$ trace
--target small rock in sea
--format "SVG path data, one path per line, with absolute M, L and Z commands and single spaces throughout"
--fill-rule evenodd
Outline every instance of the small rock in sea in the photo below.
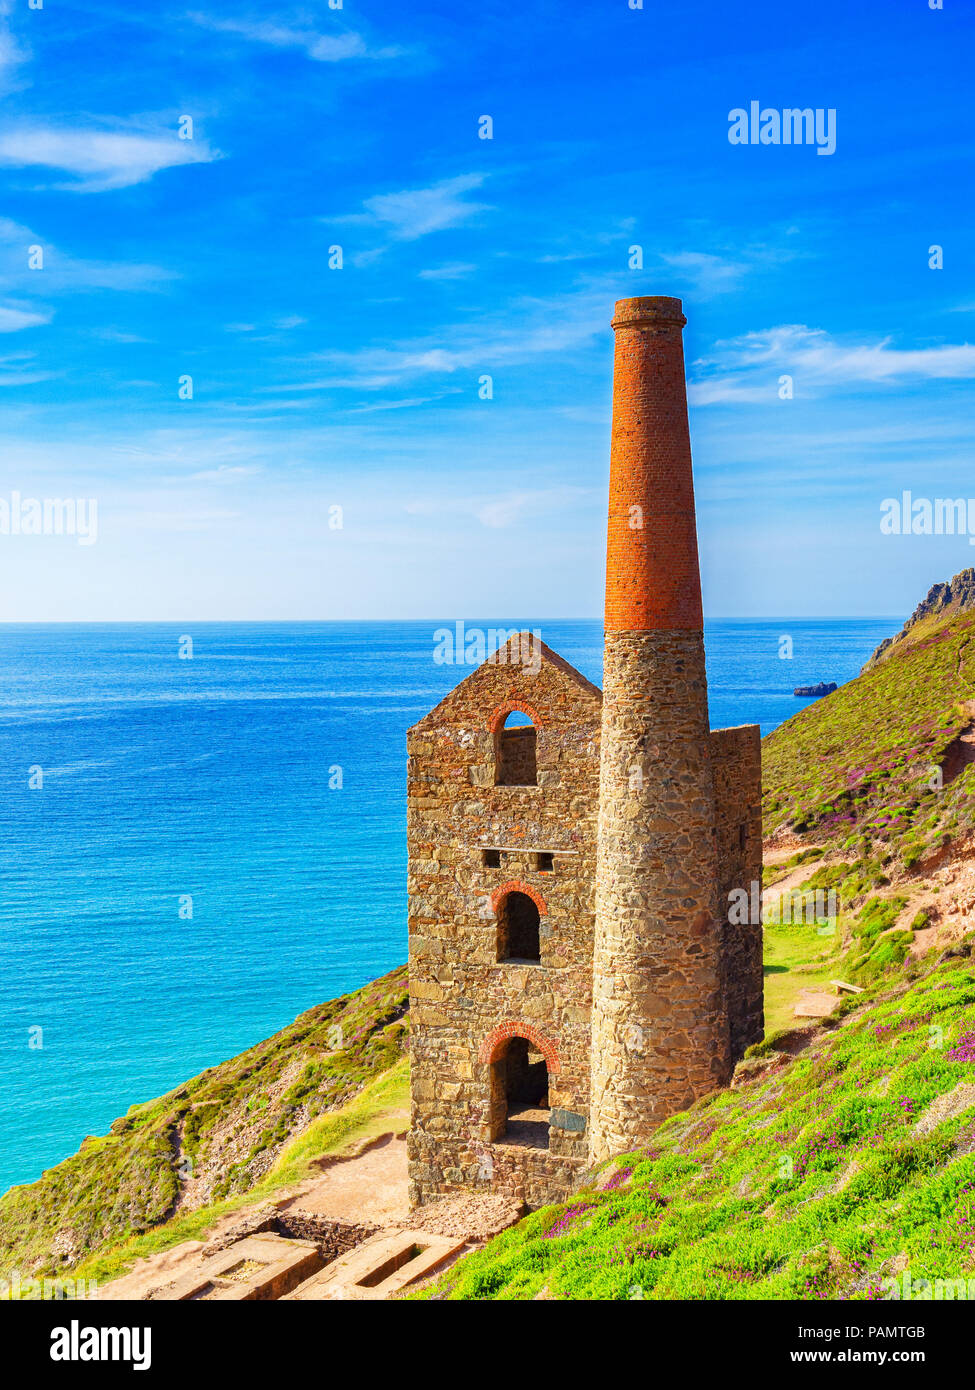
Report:
M 821 682 L 815 685 L 795 687 L 794 692 L 794 696 L 803 697 L 820 697 L 829 695 L 838 689 L 836 682 Z

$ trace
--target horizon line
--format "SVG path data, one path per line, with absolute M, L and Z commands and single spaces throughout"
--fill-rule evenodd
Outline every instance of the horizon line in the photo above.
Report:
M 212 617 L 50 619 L 0 619 L 0 628 L 58 626 L 73 627 L 98 626 L 148 626 L 205 623 L 211 625 L 252 625 L 301 624 L 314 625 L 346 623 L 373 624 L 441 623 L 474 622 L 475 618 L 451 618 L 428 616 L 387 618 L 373 617 L 297 618 L 282 616 L 271 618 L 218 618 Z M 885 622 L 902 620 L 900 615 L 868 613 L 858 614 L 821 613 L 817 614 L 791 614 L 705 615 L 704 624 L 719 622 L 785 622 L 808 621 Z M 523 620 L 494 618 L 482 620 L 493 626 L 507 625 L 517 626 L 519 622 L 544 623 L 601 623 L 601 617 L 568 616 L 550 617 Z

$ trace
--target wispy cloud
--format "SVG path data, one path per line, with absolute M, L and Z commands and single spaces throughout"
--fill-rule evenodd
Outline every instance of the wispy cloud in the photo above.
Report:
M 0 164 L 17 167 L 54 169 L 74 176 L 74 182 L 55 184 L 56 188 L 79 192 L 98 192 L 128 187 L 148 180 L 163 169 L 184 165 L 209 162 L 219 157 L 202 139 L 180 140 L 175 132 L 154 133 L 129 130 L 82 129 L 25 125 L 0 131 Z
M 419 275 L 421 279 L 434 280 L 454 280 L 466 277 L 478 268 L 473 264 L 457 262 L 450 262 L 437 267 L 428 268 L 420 271 Z
M 452 515 L 472 516 L 484 526 L 493 529 L 506 528 L 528 517 L 535 519 L 548 513 L 561 510 L 581 499 L 595 493 L 595 489 L 566 485 L 540 489 L 515 489 L 498 496 L 478 496 L 409 501 L 404 508 L 409 514 L 427 516 Z
M 365 211 L 336 218 L 322 218 L 327 222 L 332 221 L 371 224 L 383 229 L 395 240 L 411 240 L 458 225 L 479 213 L 490 209 L 490 205 L 467 200 L 465 195 L 483 184 L 486 176 L 481 173 L 471 173 L 439 181 L 429 186 L 376 195 L 365 200 L 363 204 Z
M 747 260 L 730 260 L 708 253 L 683 251 L 671 254 L 665 253 L 660 258 L 667 267 L 679 271 L 685 280 L 702 296 L 709 296 L 737 289 L 751 267 Z
M 730 251 L 723 247 L 715 251 L 684 250 L 658 253 L 659 264 L 669 272 L 676 272 L 679 293 L 691 293 L 696 299 L 709 298 L 738 290 L 746 279 L 757 271 L 769 272 L 769 267 L 788 264 L 811 255 L 797 239 L 799 228 L 792 226 L 784 230 L 778 240 L 750 243 Z
M 18 352 L 0 357 L 0 387 L 17 387 L 45 381 L 51 378 L 54 374 L 34 367 L 35 355 L 28 352 Z
M 213 483 L 229 483 L 258 474 L 262 471 L 258 465 L 234 465 L 222 464 L 214 468 L 203 470 L 190 475 L 190 481 Z
M 419 407 L 441 399 L 448 395 L 457 394 L 452 390 L 432 396 L 425 396 L 377 402 L 362 406 L 352 408 L 347 412 L 351 415 L 360 414 L 366 414 Z
M 226 332 L 237 335 L 254 335 L 251 341 L 277 341 L 279 335 L 304 325 L 308 320 L 303 316 L 292 314 L 275 318 L 261 324 L 250 322 L 231 322 L 224 326 Z M 263 333 L 258 332 L 259 327 L 265 329 Z
M 133 344 L 146 343 L 151 340 L 141 336 L 110 325 L 94 328 L 91 335 L 106 342 L 124 344 Z
M 316 62 L 335 63 L 352 59 L 383 60 L 401 56 L 404 50 L 397 46 L 371 47 L 361 34 L 352 31 L 324 34 L 297 22 L 292 25 L 261 19 L 223 19 L 196 10 L 187 16 L 192 22 L 210 31 L 232 35 L 253 43 L 280 49 L 299 49 Z
M 794 324 L 777 326 L 718 343 L 714 355 L 694 363 L 696 375 L 689 392 L 693 404 L 775 400 L 774 384 L 779 373 L 793 376 L 797 393 L 818 388 L 839 388 L 917 379 L 967 379 L 975 377 L 975 345 L 967 343 L 907 348 L 894 347 L 890 338 L 868 343 L 841 343 L 822 330 Z
M 13 90 L 20 84 L 16 76 L 17 71 L 30 57 L 29 51 L 17 41 L 9 26 L 8 19 L 14 8 L 14 0 L 0 0 L 0 94 Z
M 9 333 L 44 325 L 51 321 L 53 314 L 49 311 L 17 304 L 0 305 L 0 333 Z
M 104 290 L 132 291 L 154 289 L 175 278 L 175 273 L 157 266 L 135 262 L 108 262 L 76 259 L 62 252 L 45 237 L 9 219 L 0 217 L 0 286 L 22 285 L 28 276 L 41 285 L 46 293 L 62 290 Z M 43 270 L 34 271 L 28 270 L 28 250 L 39 245 L 43 254 Z
M 479 323 L 453 326 L 439 334 L 386 346 L 368 347 L 352 352 L 338 350 L 316 355 L 314 361 L 334 369 L 335 374 L 284 386 L 269 386 L 267 390 L 323 390 L 332 388 L 379 389 L 403 381 L 467 370 L 491 371 L 509 364 L 579 348 L 606 331 L 607 290 L 600 288 L 580 291 L 550 300 L 521 299 L 506 307 L 504 311 L 485 316 Z

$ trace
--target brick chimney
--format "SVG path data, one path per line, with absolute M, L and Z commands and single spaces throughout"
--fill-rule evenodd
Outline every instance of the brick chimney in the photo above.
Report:
M 679 298 L 647 297 L 618 301 L 612 325 L 616 333 L 615 351 L 605 624 L 607 631 L 702 630 L 703 623 L 681 329 L 686 322 Z
M 660 1121 L 726 1081 L 729 1069 L 728 1019 L 722 1002 L 719 892 L 702 609 L 682 344 L 682 301 L 665 296 L 619 300 L 612 325 L 616 334 L 610 481 L 594 965 L 590 1154 L 593 1161 L 645 1145 Z

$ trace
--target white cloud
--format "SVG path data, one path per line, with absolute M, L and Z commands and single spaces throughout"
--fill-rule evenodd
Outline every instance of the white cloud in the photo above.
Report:
M 317 354 L 314 361 L 337 369 L 332 376 L 265 389 L 277 391 L 324 390 L 342 388 L 376 390 L 411 379 L 469 371 L 490 372 L 507 364 L 529 360 L 536 356 L 571 351 L 606 333 L 607 291 L 601 287 L 550 300 L 524 299 L 470 327 L 455 326 L 441 336 L 348 352 L 339 351 Z
M 443 399 L 445 395 L 456 394 L 453 390 L 434 396 L 425 396 L 379 402 L 350 409 L 347 414 L 368 414 L 393 410 L 413 408 L 434 402 Z
M 18 305 L 0 306 L 0 333 L 16 332 L 21 330 L 44 325 L 50 322 L 53 316 L 51 312 L 34 308 L 28 308 Z
M 255 465 L 232 465 L 222 464 L 214 468 L 200 471 L 190 475 L 191 481 L 208 482 L 231 482 L 260 473 L 261 469 Z
M 760 404 L 777 401 L 778 379 L 772 375 L 763 384 L 745 385 L 729 378 L 722 378 L 709 381 L 688 382 L 687 392 L 689 405 L 704 406 L 714 404 Z
M 686 250 L 675 252 L 660 252 L 658 258 L 661 267 L 677 274 L 678 280 L 674 293 L 692 295 L 695 299 L 710 298 L 739 289 L 745 279 L 757 270 L 767 274 L 770 267 L 787 264 L 812 254 L 799 245 L 780 238 L 777 242 L 752 243 L 735 249 L 733 254 Z M 782 238 L 795 237 L 798 228 L 786 228 Z
M 500 496 L 477 496 L 462 498 L 411 501 L 405 504 L 405 509 L 409 514 L 426 516 L 455 515 L 473 516 L 485 527 L 492 529 L 504 529 L 529 516 L 534 519 L 551 512 L 561 510 L 582 498 L 595 494 L 595 489 L 567 485 L 543 489 L 514 489 Z
M 118 329 L 113 326 L 104 326 L 92 330 L 93 336 L 104 341 L 125 344 L 133 344 L 146 343 L 150 340 L 142 336 Z
M 462 278 L 476 271 L 476 266 L 468 263 L 451 262 L 440 266 L 422 270 L 418 273 L 420 278 L 430 280 L 452 280 Z
M 50 379 L 54 374 L 37 368 L 33 365 L 35 361 L 35 354 L 28 352 L 17 352 L 0 357 L 0 387 L 15 387 L 32 384 Z
M 7 19 L 13 9 L 13 0 L 0 0 L 0 94 L 14 89 L 19 85 L 15 76 L 17 69 L 30 58 L 29 52 L 19 44 L 10 29 Z
M 330 63 L 356 58 L 363 59 L 387 59 L 400 56 L 404 50 L 395 46 L 371 48 L 360 34 L 349 31 L 333 35 L 326 35 L 312 29 L 259 20 L 219 19 L 201 12 L 191 12 L 188 17 L 194 23 L 213 32 L 230 34 L 258 44 L 281 49 L 295 48 L 303 51 L 314 61 Z
M 202 140 L 180 140 L 175 133 L 154 134 L 129 131 L 84 130 L 41 126 L 21 126 L 0 131 L 0 164 L 25 168 L 39 167 L 59 170 L 76 176 L 75 182 L 54 185 L 59 188 L 81 192 L 98 192 L 126 187 L 146 181 L 161 170 L 177 166 L 211 161 L 220 156 Z
M 237 322 L 229 323 L 224 326 L 224 331 L 236 334 L 256 334 L 259 327 L 269 328 L 271 332 L 259 335 L 253 340 L 258 341 L 275 341 L 275 333 L 286 332 L 305 324 L 308 320 L 301 316 L 292 314 L 278 317 L 261 325 L 251 322 Z
M 660 258 L 668 267 L 680 271 L 699 296 L 704 297 L 737 289 L 751 267 L 747 261 L 730 261 L 709 253 L 686 251 L 672 254 L 663 253 Z
M 174 273 L 152 265 L 133 262 L 106 262 L 78 260 L 63 253 L 43 236 L 8 219 L 0 217 L 0 285 L 22 285 L 26 275 L 34 276 L 46 291 L 109 289 L 124 291 L 153 289 L 174 278 Z M 43 272 L 29 272 L 27 264 L 28 248 L 36 245 L 42 248 L 44 258 Z
M 946 380 L 975 378 L 975 346 L 969 343 L 911 348 L 895 348 L 888 337 L 872 343 L 840 343 L 823 330 L 789 323 L 716 344 L 715 354 L 694 364 L 697 376 L 690 389 L 690 397 L 696 405 L 733 401 L 776 400 L 775 383 L 780 373 L 793 376 L 797 394 L 821 388 L 876 384 L 913 378 Z
M 489 205 L 467 201 L 463 195 L 483 185 L 485 174 L 473 173 L 439 181 L 431 186 L 377 195 L 364 200 L 365 212 L 335 219 L 322 220 L 369 223 L 384 227 L 395 240 L 413 240 L 428 234 L 458 225 L 476 214 L 489 209 Z

